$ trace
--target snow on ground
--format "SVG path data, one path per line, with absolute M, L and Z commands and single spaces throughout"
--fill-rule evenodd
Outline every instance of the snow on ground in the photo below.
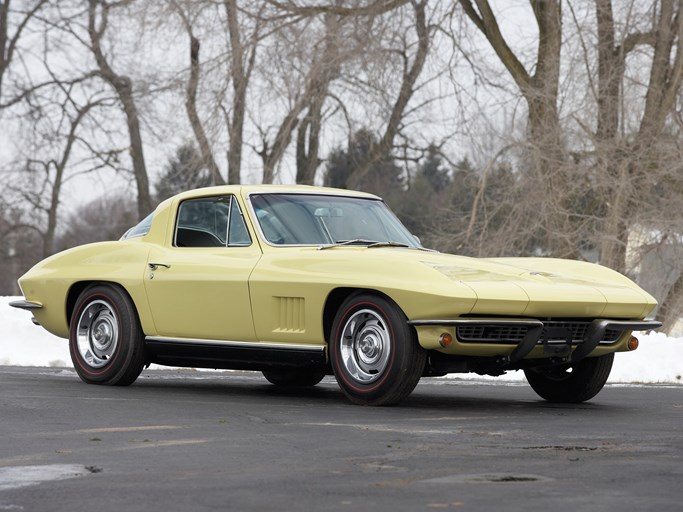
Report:
M 71 367 L 67 341 L 54 336 L 31 322 L 31 313 L 9 307 L 9 302 L 20 297 L 0 297 L 0 365 Z M 676 383 L 683 384 L 683 337 L 669 337 L 660 333 L 641 334 L 637 335 L 641 343 L 639 349 L 632 353 L 618 353 L 608 382 L 633 383 Z M 494 378 L 515 381 L 525 380 L 522 372 L 511 372 L 504 376 Z M 454 374 L 459 378 L 468 377 L 483 378 L 474 374 Z

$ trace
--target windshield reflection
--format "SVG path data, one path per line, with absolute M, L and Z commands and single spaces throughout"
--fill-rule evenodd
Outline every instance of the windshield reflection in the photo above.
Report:
M 254 194 L 249 197 L 262 233 L 267 242 L 274 245 L 347 245 L 390 246 L 420 248 L 420 244 L 381 200 L 369 198 L 306 194 Z

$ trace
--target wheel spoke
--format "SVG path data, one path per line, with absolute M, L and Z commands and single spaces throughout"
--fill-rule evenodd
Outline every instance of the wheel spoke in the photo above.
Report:
M 110 304 L 102 300 L 94 300 L 87 305 L 79 317 L 76 332 L 76 343 L 78 351 L 85 362 L 92 368 L 100 368 L 108 364 L 116 350 L 119 342 L 119 322 L 115 311 Z
M 375 311 L 368 309 L 363 309 L 354 313 L 347 321 L 342 331 L 341 350 L 341 360 L 347 372 L 357 381 L 364 384 L 369 384 L 380 378 L 387 366 L 391 350 L 391 341 L 389 331 L 386 325 L 386 321 Z

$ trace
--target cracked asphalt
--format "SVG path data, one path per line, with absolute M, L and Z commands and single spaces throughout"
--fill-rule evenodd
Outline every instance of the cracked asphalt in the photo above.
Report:
M 109 511 L 300 510 L 442 510 L 569 511 L 680 510 L 683 495 L 683 386 L 607 386 L 592 402 L 576 405 L 553 405 L 540 400 L 527 385 L 425 378 L 406 402 L 388 409 L 349 405 L 331 377 L 312 389 L 281 390 L 253 372 L 146 371 L 131 388 L 86 385 L 69 369 L 0 367 L 0 510 L 72 511 L 85 510 Z

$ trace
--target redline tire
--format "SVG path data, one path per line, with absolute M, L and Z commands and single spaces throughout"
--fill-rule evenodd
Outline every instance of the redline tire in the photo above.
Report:
M 613 363 L 614 353 L 610 353 L 605 356 L 585 358 L 569 367 L 545 369 L 528 369 L 524 370 L 527 379 L 533 390 L 542 398 L 548 401 L 558 403 L 580 403 L 591 399 L 601 391 L 609 376 Z
M 380 296 L 369 294 L 360 294 L 349 297 L 341 306 L 332 325 L 329 350 L 332 369 L 340 387 L 349 400 L 359 405 L 391 405 L 400 402 L 412 392 L 423 373 L 427 353 L 419 346 L 414 328 L 408 325 L 406 317 L 396 304 Z
M 144 338 L 135 308 L 125 291 L 116 284 L 95 284 L 85 289 L 77 299 L 70 323 L 69 349 L 74 368 L 81 379 L 86 383 L 124 386 L 132 384 L 140 374 L 145 364 Z

